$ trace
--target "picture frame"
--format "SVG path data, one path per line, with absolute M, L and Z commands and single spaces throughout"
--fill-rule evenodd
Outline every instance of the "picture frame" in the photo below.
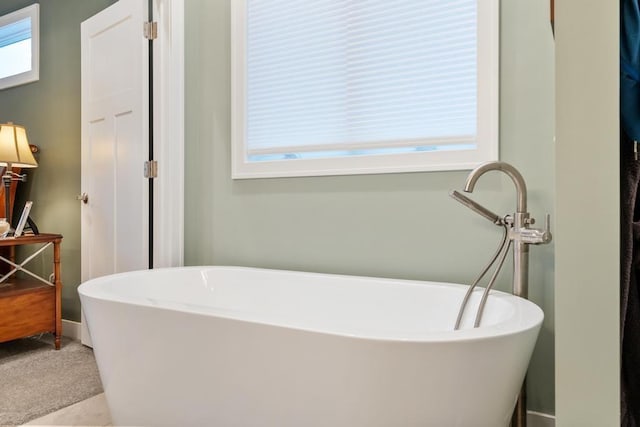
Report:
M 31 201 L 27 201 L 22 212 L 14 233 L 14 237 L 19 237 L 21 236 L 28 218 L 33 202 Z

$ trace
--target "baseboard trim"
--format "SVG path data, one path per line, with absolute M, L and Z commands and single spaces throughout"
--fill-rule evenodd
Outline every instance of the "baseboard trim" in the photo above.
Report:
M 81 323 L 74 321 L 62 319 L 62 335 L 69 338 L 76 340 L 81 340 Z
M 556 423 L 555 420 L 555 416 L 538 412 L 532 411 L 527 411 L 527 423 L 529 427 L 555 427 Z

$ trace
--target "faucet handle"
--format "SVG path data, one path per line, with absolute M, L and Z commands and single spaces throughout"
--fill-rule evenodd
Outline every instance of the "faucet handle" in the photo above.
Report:
M 552 240 L 552 235 L 550 229 L 550 215 L 547 213 L 545 221 L 545 228 L 543 229 L 530 228 L 526 227 L 522 228 L 516 233 L 517 237 L 516 238 L 521 241 L 528 244 L 543 244 L 548 243 Z

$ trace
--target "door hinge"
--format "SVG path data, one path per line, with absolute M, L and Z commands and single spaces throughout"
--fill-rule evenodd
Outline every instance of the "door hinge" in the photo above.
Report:
M 150 179 L 159 177 L 158 176 L 158 168 L 157 161 L 155 160 L 151 160 L 149 161 L 145 161 L 144 166 L 144 177 Z
M 144 25 L 144 37 L 149 40 L 155 40 L 157 37 L 157 22 L 145 22 Z

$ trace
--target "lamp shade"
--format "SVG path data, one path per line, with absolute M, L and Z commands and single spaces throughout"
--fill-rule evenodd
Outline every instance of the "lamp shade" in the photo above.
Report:
M 9 163 L 12 167 L 33 168 L 38 166 L 38 165 L 31 151 L 27 137 L 26 131 L 24 127 L 10 123 L 0 124 L 0 166 L 7 166 Z

